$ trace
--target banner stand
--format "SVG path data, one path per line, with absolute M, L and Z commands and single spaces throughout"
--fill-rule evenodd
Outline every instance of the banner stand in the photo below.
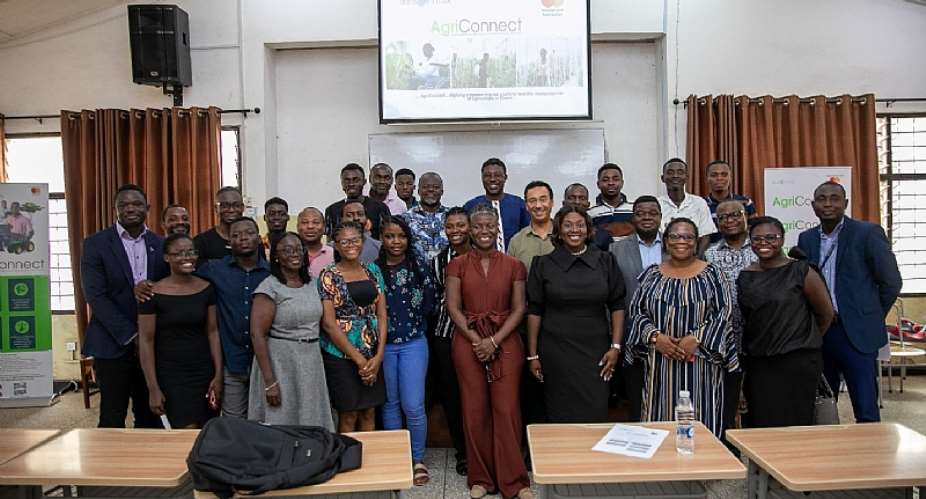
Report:
M 48 184 L 0 183 L 0 408 L 50 405 L 53 400 L 50 292 L 49 209 Z
M 819 221 L 812 208 L 814 189 L 824 182 L 831 181 L 841 184 L 846 190 L 847 199 L 852 199 L 851 167 L 820 167 L 808 166 L 804 167 L 774 168 L 770 167 L 764 169 L 764 211 L 766 215 L 780 219 L 785 229 L 785 241 L 784 248 L 786 252 L 792 247 L 797 245 L 798 237 L 801 232 L 819 225 Z M 851 216 L 851 209 L 847 207 L 846 216 Z

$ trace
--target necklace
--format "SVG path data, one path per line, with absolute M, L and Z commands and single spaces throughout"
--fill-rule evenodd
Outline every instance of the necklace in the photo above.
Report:
M 586 245 L 583 249 L 577 252 L 569 252 L 574 256 L 580 256 L 586 252 L 588 248 L 587 245 Z

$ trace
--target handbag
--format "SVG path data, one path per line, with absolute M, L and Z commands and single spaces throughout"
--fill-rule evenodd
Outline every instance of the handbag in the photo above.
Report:
M 840 423 L 837 404 L 834 394 L 822 373 L 818 382 L 815 400 L 814 415 L 814 423 L 817 425 L 835 425 Z

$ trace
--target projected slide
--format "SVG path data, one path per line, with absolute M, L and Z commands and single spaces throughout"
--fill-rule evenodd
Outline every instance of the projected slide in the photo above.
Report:
M 589 69 L 588 0 L 380 0 L 380 109 L 382 122 L 531 119 L 591 119 Z

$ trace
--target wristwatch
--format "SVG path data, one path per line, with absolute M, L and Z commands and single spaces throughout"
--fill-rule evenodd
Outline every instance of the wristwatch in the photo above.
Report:
M 620 344 L 618 343 L 612 343 L 610 346 L 610 348 L 618 351 L 619 352 L 620 352 L 622 348 Z
M 660 333 L 657 331 L 655 331 L 650 335 L 648 343 L 650 344 L 654 344 L 656 343 L 656 339 Z

